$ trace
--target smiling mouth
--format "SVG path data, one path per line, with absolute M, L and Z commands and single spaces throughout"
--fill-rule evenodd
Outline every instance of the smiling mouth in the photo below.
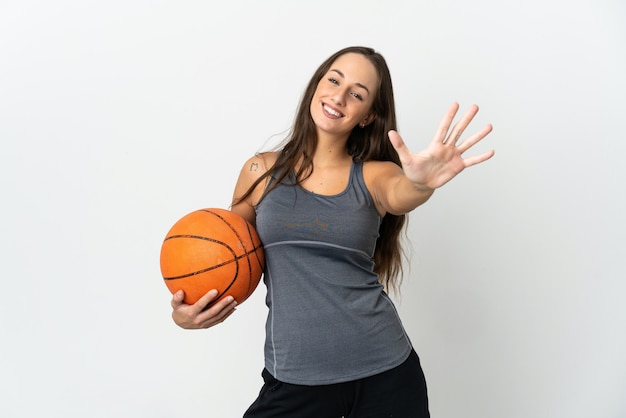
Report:
M 341 118 L 345 115 L 325 104 L 323 104 L 322 107 L 325 113 L 330 116 L 336 118 Z

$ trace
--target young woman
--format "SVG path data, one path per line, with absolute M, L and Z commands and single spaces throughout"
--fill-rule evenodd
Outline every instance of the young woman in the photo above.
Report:
M 434 192 L 466 168 L 492 158 L 493 150 L 468 159 L 461 156 L 491 131 L 491 125 L 460 142 L 460 137 L 479 109 L 474 105 L 456 124 L 452 124 L 459 106 L 451 105 L 428 148 L 416 154 L 410 152 L 397 132 L 392 82 L 384 57 L 370 48 L 350 47 L 333 54 L 315 72 L 306 89 L 289 136 L 278 151 L 255 155 L 244 164 L 234 191 L 232 210 L 254 224 L 264 244 L 267 265 L 265 275 L 269 312 L 266 325 L 264 387 L 244 417 L 335 418 L 429 417 L 426 386 L 419 360 L 385 289 L 396 288 L 401 271 L 402 251 L 399 240 L 407 213 L 428 200 Z M 230 298 L 204 309 L 218 293 L 212 290 L 194 305 L 184 305 L 182 291 L 172 298 L 173 320 L 182 328 L 208 328 L 223 321 L 234 312 L 236 303 Z

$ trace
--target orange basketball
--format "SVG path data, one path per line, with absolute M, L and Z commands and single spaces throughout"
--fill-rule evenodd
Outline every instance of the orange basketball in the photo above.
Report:
M 174 293 L 181 289 L 185 291 L 185 303 L 192 304 L 210 290 L 217 289 L 219 293 L 214 302 L 231 294 L 239 304 L 245 301 L 257 287 L 265 266 L 265 259 L 261 242 L 254 227 L 242 217 L 226 209 L 206 208 L 189 213 L 174 224 L 167 234 L 162 245 L 160 255 L 160 265 L 163 278 L 170 291 Z

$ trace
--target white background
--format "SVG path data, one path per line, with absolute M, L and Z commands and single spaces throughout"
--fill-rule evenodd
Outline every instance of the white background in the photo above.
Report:
M 167 229 L 182 215 L 201 207 L 227 207 L 238 172 L 247 157 L 280 141 L 290 124 L 302 91 L 315 68 L 335 50 L 355 44 L 373 46 L 386 57 L 393 75 L 401 133 L 414 151 L 427 145 L 447 107 L 454 101 L 482 106 L 472 131 L 492 122 L 495 132 L 474 153 L 495 147 L 496 158 L 461 175 L 410 216 L 411 261 L 398 305 L 427 375 L 432 415 L 436 418 L 621 418 L 626 417 L 625 196 L 624 184 L 626 69 L 626 7 L 621 0 L 520 1 L 352 1 L 330 2 L 270 1 L 0 1 L 0 148 L 2 299 L 0 306 L 0 417 L 240 417 L 261 387 L 264 285 L 225 323 L 211 330 L 188 331 L 177 328 L 170 319 L 169 295 L 157 266 L 160 246 Z

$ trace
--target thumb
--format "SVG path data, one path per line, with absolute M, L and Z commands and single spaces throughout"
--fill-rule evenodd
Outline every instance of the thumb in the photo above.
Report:
M 397 131 L 393 130 L 389 130 L 388 135 L 389 139 L 392 145 L 397 152 L 400 158 L 401 162 L 404 162 L 410 159 L 410 151 L 404 142 L 404 141 Z

